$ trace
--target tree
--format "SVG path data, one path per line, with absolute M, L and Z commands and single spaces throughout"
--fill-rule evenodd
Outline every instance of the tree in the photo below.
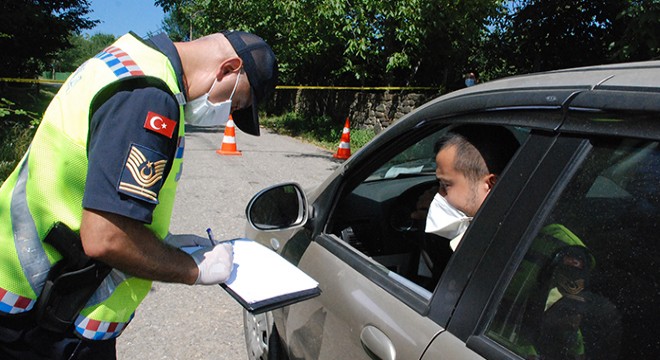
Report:
M 187 29 L 181 26 L 186 22 L 184 18 L 180 18 L 182 14 L 170 11 L 165 14 L 165 17 L 162 23 L 163 27 L 163 31 L 168 34 L 169 38 L 173 41 L 185 41 L 189 40 L 189 26 Z
M 47 1 L 27 0 L 3 0 L 0 4 L 0 47 L 4 52 L 0 60 L 0 77 L 34 77 L 45 64 L 50 64 L 57 52 L 71 46 L 68 41 L 70 33 L 78 33 L 82 30 L 92 28 L 98 21 L 89 19 L 85 16 L 90 12 L 88 0 L 51 0 Z
M 660 15 L 660 0 L 558 0 L 554 1 L 532 0 L 520 0 L 508 2 L 492 25 L 492 30 L 483 43 L 484 53 L 490 55 L 477 60 L 484 65 L 488 78 L 502 77 L 508 75 L 606 63 L 647 60 L 660 56 L 660 34 L 657 22 Z
M 114 35 L 110 34 L 97 33 L 91 36 L 84 34 L 74 34 L 69 36 L 69 41 L 71 47 L 58 53 L 54 58 L 52 63 L 55 71 L 64 72 L 72 72 L 79 66 L 88 59 L 94 56 L 111 44 L 116 40 Z
M 356 85 L 373 86 L 396 85 L 423 85 L 448 86 L 460 79 L 465 69 L 469 54 L 475 49 L 481 34 L 485 31 L 488 17 L 494 15 L 499 0 L 473 0 L 469 2 L 450 0 L 393 0 L 389 1 L 371 0 L 313 0 L 299 1 L 277 0 L 257 0 L 240 2 L 224 0 L 210 2 L 202 0 L 157 0 L 156 4 L 177 15 L 171 18 L 182 20 L 201 35 L 224 29 L 239 29 L 253 32 L 264 38 L 273 48 L 278 58 L 282 83 L 314 85 Z
M 658 19 L 660 19 L 660 1 L 656 0 L 637 0 L 630 1 L 630 5 L 619 14 L 615 20 L 618 26 L 617 30 L 619 34 L 618 38 L 610 45 L 610 50 L 612 51 L 611 58 L 616 61 L 636 61 L 654 59 L 660 59 L 660 29 L 658 25 Z

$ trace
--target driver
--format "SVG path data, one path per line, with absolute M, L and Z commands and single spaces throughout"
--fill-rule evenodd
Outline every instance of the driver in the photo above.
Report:
M 426 232 L 437 235 L 450 240 L 452 250 L 456 249 L 465 230 L 496 182 L 500 174 L 513 156 L 520 145 L 511 132 L 502 127 L 489 125 L 465 125 L 456 128 L 439 139 L 434 146 L 436 165 L 436 175 L 438 182 L 437 192 L 430 204 L 428 214 L 426 218 Z

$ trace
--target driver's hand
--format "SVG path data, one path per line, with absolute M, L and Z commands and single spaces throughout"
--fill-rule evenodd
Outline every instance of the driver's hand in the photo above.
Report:
M 231 242 L 224 242 L 211 247 L 204 247 L 190 254 L 198 266 L 199 273 L 195 284 L 208 285 L 213 285 L 223 283 L 227 281 L 231 274 L 233 266 L 233 246 Z
M 416 210 L 410 214 L 410 218 L 416 220 L 425 220 L 427 216 L 428 210 L 433 199 L 435 195 L 438 191 L 438 187 L 435 186 L 428 189 L 423 193 L 419 197 L 416 204 Z

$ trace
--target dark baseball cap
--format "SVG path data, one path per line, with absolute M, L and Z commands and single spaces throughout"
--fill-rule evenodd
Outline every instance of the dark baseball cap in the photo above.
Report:
M 252 103 L 250 107 L 243 109 L 234 111 L 232 114 L 233 121 L 239 129 L 249 134 L 259 136 L 260 133 L 257 107 L 262 102 L 268 100 L 274 91 L 277 81 L 278 74 L 276 58 L 271 48 L 263 39 L 256 35 L 241 31 L 223 31 L 222 33 L 228 40 L 237 54 L 242 59 L 244 71 L 247 75 L 251 88 Z

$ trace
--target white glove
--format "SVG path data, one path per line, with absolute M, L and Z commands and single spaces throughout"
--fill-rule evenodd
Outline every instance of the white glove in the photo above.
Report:
M 198 277 L 195 284 L 212 285 L 223 283 L 228 280 L 231 274 L 233 266 L 233 244 L 230 242 L 224 242 L 212 247 L 205 247 L 193 252 L 190 254 L 198 266 L 199 272 Z

